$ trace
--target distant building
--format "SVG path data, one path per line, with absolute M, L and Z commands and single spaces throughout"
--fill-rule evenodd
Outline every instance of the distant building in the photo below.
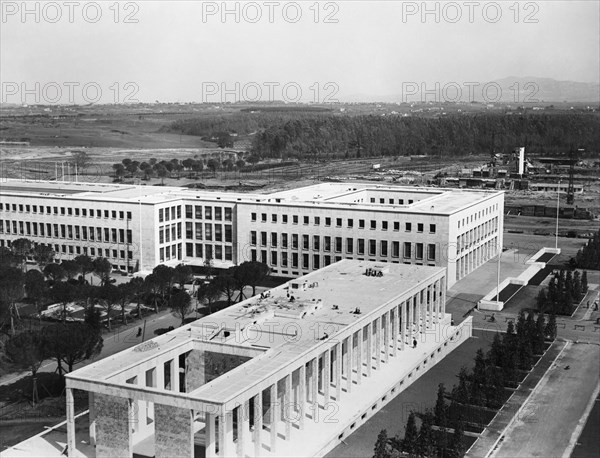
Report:
M 504 193 L 496 190 L 466 190 L 408 187 L 359 183 L 328 183 L 266 194 L 214 192 L 175 187 L 119 185 L 112 184 L 7 180 L 0 184 L 0 246 L 8 246 L 12 240 L 25 237 L 35 242 L 50 245 L 60 259 L 70 259 L 80 254 L 107 257 L 116 269 L 132 272 L 137 268 L 148 272 L 160 263 L 202 265 L 207 258 L 212 259 L 214 267 L 224 268 L 250 260 L 256 260 L 269 264 L 274 275 L 296 277 L 344 259 L 447 267 L 449 286 L 495 255 L 502 246 Z
M 176 456 L 237 457 L 283 457 L 322 456 L 332 449 L 471 335 L 471 316 L 458 326 L 452 326 L 450 315 L 445 313 L 446 283 L 445 269 L 438 267 L 397 265 L 374 262 L 343 260 L 245 301 L 66 375 L 68 455 L 105 458 L 145 455 L 159 458 Z M 89 395 L 89 422 L 74 417 L 74 390 L 82 390 Z

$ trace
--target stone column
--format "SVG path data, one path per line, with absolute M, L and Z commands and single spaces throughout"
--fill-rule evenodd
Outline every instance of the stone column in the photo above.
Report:
M 69 457 L 74 457 L 78 455 L 76 451 L 76 431 L 75 424 L 74 403 L 73 390 L 70 388 L 66 388 L 66 412 L 67 434 L 67 452 Z
M 215 419 L 215 415 L 211 413 L 205 413 L 205 442 L 206 458 L 212 458 L 216 457 L 216 450 Z
M 389 311 L 384 313 L 382 317 L 383 329 L 383 343 L 382 347 L 384 352 L 383 359 L 384 363 L 387 363 L 389 358 L 389 353 L 390 333 L 389 333 L 391 313 Z
M 336 402 L 340 403 L 342 389 L 341 385 L 342 377 L 342 346 L 341 342 L 336 345 L 335 350 L 335 375 L 336 397 Z
M 401 350 L 404 350 L 405 347 L 406 333 L 407 318 L 406 301 L 400 304 L 401 310 L 400 336 L 401 338 Z
M 376 318 L 373 322 L 376 327 L 375 352 L 375 367 L 378 371 L 380 369 L 381 357 L 381 316 Z
M 299 420 L 298 425 L 300 430 L 304 429 L 305 418 L 306 394 L 306 365 L 303 363 L 299 370 L 299 389 L 298 402 Z
M 253 436 L 255 453 L 254 451 L 255 458 L 261 456 L 262 446 L 263 413 L 262 390 L 255 395 L 254 400 L 254 432 Z
M 312 360 L 312 378 L 311 383 L 312 399 L 313 409 L 312 416 L 314 422 L 317 417 L 317 414 L 319 406 L 318 400 L 319 396 L 318 391 L 318 356 Z
M 353 335 L 350 335 L 347 339 L 347 392 L 350 393 L 352 389 L 353 377 Z
M 372 327 L 374 322 L 372 322 L 367 325 L 367 350 L 366 355 L 367 373 L 366 371 L 367 377 L 370 377 L 372 372 L 372 353 L 373 355 L 372 344 L 373 331 Z
M 442 277 L 440 280 L 440 289 L 441 293 L 440 304 L 440 313 L 441 315 L 445 314 L 446 294 L 447 293 L 446 288 L 446 277 Z
M 276 449 L 277 435 L 279 416 L 280 407 L 278 404 L 278 383 L 276 380 L 270 387 L 270 440 L 270 444 L 271 453 L 275 453 Z
M 284 404 L 283 409 L 285 429 L 285 439 L 290 441 L 291 437 L 291 419 L 294 411 L 291 394 L 292 394 L 292 375 L 290 372 L 285 378 Z
M 391 332 L 392 340 L 391 338 L 392 348 L 392 355 L 394 358 L 397 354 L 398 338 L 398 310 L 397 306 L 390 311 L 391 327 Z
M 242 405 L 237 407 L 237 444 L 236 451 L 238 456 L 245 457 L 245 443 L 246 437 L 249 437 L 249 402 L 247 399 Z
M 427 321 L 426 312 L 426 308 L 424 302 L 424 290 L 420 290 L 417 294 L 417 306 L 419 313 L 421 324 L 420 322 L 419 332 L 424 333 L 426 329 Z
M 218 444 L 219 448 L 218 453 L 220 457 L 227 457 L 231 456 L 231 444 L 228 433 L 229 427 L 229 420 L 228 418 L 231 414 L 231 412 L 227 413 L 223 413 L 218 416 Z
M 361 328 L 357 334 L 357 384 L 359 385 L 361 384 L 363 369 L 363 348 L 364 328 Z
M 325 409 L 330 399 L 331 373 L 331 350 L 327 349 L 324 353 L 323 360 L 323 386 Z
M 88 397 L 89 415 L 88 413 L 89 421 L 89 441 L 91 446 L 95 448 L 96 442 L 96 410 L 94 400 L 94 392 L 88 392 Z
M 413 334 L 413 320 L 414 322 L 413 314 L 414 310 L 413 303 L 413 297 L 411 296 L 407 301 L 408 311 L 408 315 L 407 328 L 408 332 L 407 335 L 409 343 L 409 346 L 412 346 Z

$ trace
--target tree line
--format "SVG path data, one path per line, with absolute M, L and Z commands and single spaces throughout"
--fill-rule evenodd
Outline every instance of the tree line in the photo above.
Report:
M 561 269 L 558 273 L 554 273 L 547 288 L 542 288 L 539 292 L 537 298 L 537 306 L 539 311 L 544 312 L 549 312 L 554 314 L 571 316 L 577 305 L 586 295 L 588 287 L 587 271 L 581 272 Z
M 580 268 L 587 269 L 600 270 L 600 228 L 588 241 L 586 245 L 579 250 L 576 255 L 574 261 L 574 265 Z
M 443 383 L 438 386 L 437 398 L 434 407 L 422 413 L 410 412 L 403 436 L 388 437 L 386 429 L 380 431 L 374 447 L 374 458 L 394 458 L 402 456 L 423 457 L 456 458 L 464 456 L 466 449 L 464 441 L 464 431 L 476 418 L 476 409 L 488 409 L 499 410 L 508 397 L 506 389 L 515 388 L 534 363 L 534 357 L 543 353 L 546 347 L 546 340 L 553 340 L 556 336 L 556 322 L 553 314 L 547 322 L 544 314 L 539 314 L 536 319 L 533 313 L 526 315 L 521 310 L 515 326 L 511 320 L 504 335 L 497 333 L 488 352 L 484 353 L 482 349 L 477 350 L 472 370 L 462 367 L 457 375 L 458 383 L 448 392 Z M 419 416 L 420 426 L 416 427 Z

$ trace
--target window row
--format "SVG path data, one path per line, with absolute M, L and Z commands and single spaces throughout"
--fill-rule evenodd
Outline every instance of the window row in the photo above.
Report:
M 219 207 L 196 205 L 185 205 L 185 215 L 186 219 L 203 219 L 221 221 L 221 220 L 228 221 L 232 221 L 232 217 L 233 211 L 231 207 L 224 207 L 226 208 Z
M 233 250 L 232 246 L 226 246 L 197 243 L 186 243 L 186 257 L 191 257 L 207 259 L 212 259 L 229 261 L 233 261 Z
M 355 218 L 338 218 L 314 216 L 312 219 L 313 226 L 320 226 L 322 219 L 325 227 L 331 227 L 333 222 L 338 229 L 344 227 L 350 229 L 355 227 Z M 426 226 L 430 234 L 436 234 L 436 224 L 415 223 L 413 227 L 413 222 L 405 222 L 403 231 L 410 232 L 415 228 L 416 232 L 424 233 Z M 391 226 L 389 221 L 379 221 L 379 229 L 383 231 L 388 231 L 392 226 L 394 231 L 400 231 L 401 225 L 399 221 L 393 221 Z M 280 215 L 282 224 L 288 224 L 288 215 L 271 214 L 271 223 L 277 223 Z M 363 219 L 356 219 L 358 229 L 366 229 L 367 225 L 367 220 Z M 369 229 L 374 230 L 378 229 L 378 220 L 369 220 L 368 225 Z M 303 215 L 302 219 L 303 225 L 310 225 L 311 223 L 311 217 Z M 299 224 L 299 215 L 292 215 L 292 224 Z M 261 222 L 268 222 L 268 217 L 267 213 L 261 213 Z M 257 213 L 251 213 L 251 221 L 257 222 Z
M 386 240 L 364 239 L 360 238 L 356 239 L 349 237 L 334 237 L 328 236 L 289 234 L 285 233 L 281 234 L 275 233 L 260 232 L 260 240 L 257 240 L 257 231 L 251 231 L 250 245 L 277 248 L 308 251 L 329 252 L 352 254 L 387 257 L 387 256 L 400 257 L 400 247 L 401 242 L 397 241 L 390 242 Z M 431 244 L 404 242 L 403 247 L 403 257 L 419 259 L 436 260 L 436 244 Z
M 108 242 L 117 243 L 132 243 L 132 231 L 123 229 L 113 228 L 71 225 L 50 223 L 43 223 L 24 221 L 18 221 L 0 220 L 0 233 L 19 235 L 34 236 L 69 239 L 88 241 Z
M 186 239 L 193 240 L 201 240 L 232 243 L 233 239 L 232 225 L 226 225 L 206 223 L 198 223 L 186 222 Z
M 81 255 L 81 254 L 93 257 L 101 257 L 117 259 L 133 259 L 133 252 L 130 250 L 126 250 L 111 248 L 105 248 L 76 245 L 58 244 L 45 244 L 52 248 L 57 255 L 63 254 L 68 255 Z M 0 239 L 0 247 L 10 246 L 10 241 L 7 241 Z
M 177 206 L 173 206 L 159 209 L 158 212 L 159 218 L 159 222 L 163 222 L 172 220 L 181 219 L 181 205 Z
M 478 243 L 482 240 L 494 234 L 498 231 L 498 217 L 496 217 L 458 236 L 456 241 L 457 247 L 457 253 L 459 253 L 470 248 L 474 244 Z
M 182 223 L 175 223 L 173 224 L 159 227 L 159 244 L 168 243 L 172 241 L 179 240 L 182 238 Z
M 132 217 L 132 212 L 128 211 L 106 210 L 93 209 L 51 206 L 20 204 L 7 204 L 0 203 L 0 211 L 8 211 L 24 213 L 42 214 L 53 215 L 98 218 L 108 218 L 124 220 L 126 218 L 131 221 Z
M 458 221 L 458 228 L 464 227 L 467 224 L 472 223 L 478 220 L 495 211 L 498 212 L 498 204 L 494 204 L 489 206 L 484 209 L 474 213 Z
M 160 262 L 168 261 L 172 259 L 181 260 L 182 258 L 182 244 L 180 243 L 169 246 L 159 248 L 159 258 Z

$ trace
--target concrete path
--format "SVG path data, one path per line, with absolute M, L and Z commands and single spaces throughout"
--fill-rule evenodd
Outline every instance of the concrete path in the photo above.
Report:
M 542 357 L 513 394 L 483 432 L 480 437 L 467 452 L 466 457 L 480 458 L 488 456 L 490 451 L 496 447 L 498 443 L 502 443 L 506 429 L 511 427 L 515 422 L 526 422 L 530 421 L 531 413 L 527 408 L 525 402 L 532 393 L 539 388 L 539 383 L 553 364 L 558 355 L 563 351 L 567 344 L 561 342 L 555 341 Z M 516 453 L 511 456 L 525 456 L 520 453 Z M 541 455 L 544 456 L 553 456 L 551 455 Z
M 584 344 L 567 344 L 566 348 L 555 365 L 549 371 L 522 409 L 528 415 L 521 415 L 507 430 L 501 445 L 492 456 L 497 457 L 533 456 L 548 457 L 569 457 L 584 425 L 591 406 L 596 398 L 600 375 L 600 346 Z M 570 366 L 570 370 L 565 370 L 565 366 Z

